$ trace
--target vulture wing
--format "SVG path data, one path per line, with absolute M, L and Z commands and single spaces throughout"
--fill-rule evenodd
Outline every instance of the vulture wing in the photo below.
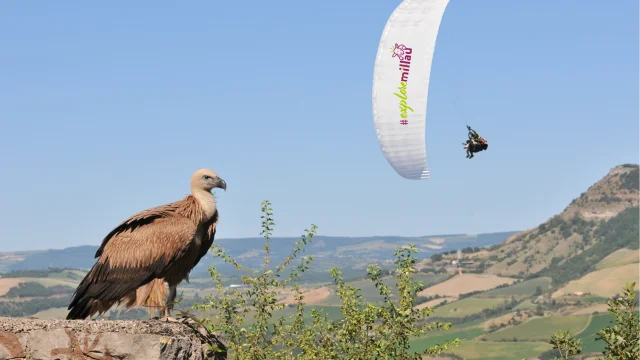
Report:
M 85 318 L 100 308 L 104 309 L 119 301 L 132 292 L 156 278 L 160 278 L 165 270 L 174 262 L 182 257 L 189 248 L 196 233 L 196 227 L 193 221 L 174 212 L 174 203 L 141 212 L 126 220 L 107 235 L 96 254 L 97 262 L 79 285 L 70 304 L 67 319 Z

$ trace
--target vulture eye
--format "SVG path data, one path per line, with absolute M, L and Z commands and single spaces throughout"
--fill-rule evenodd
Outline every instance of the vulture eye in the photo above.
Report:
M 206 175 L 205 175 L 202 177 L 206 180 L 210 180 L 212 178 L 210 176 Z

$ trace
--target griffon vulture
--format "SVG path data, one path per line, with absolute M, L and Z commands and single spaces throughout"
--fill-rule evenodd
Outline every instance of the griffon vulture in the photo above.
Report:
M 179 201 L 145 210 L 134 215 L 120 224 L 106 236 L 96 254 L 96 263 L 78 286 L 69 306 L 68 319 L 84 319 L 95 314 L 103 314 L 115 304 L 124 303 L 127 309 L 136 306 L 144 306 L 150 313 L 152 308 L 161 309 L 164 316 L 168 316 L 171 305 L 166 305 L 175 300 L 177 285 L 183 280 L 188 278 L 189 273 L 207 252 L 213 243 L 219 216 L 214 196 L 210 191 L 215 188 L 223 188 L 226 192 L 226 182 L 210 169 L 200 169 L 193 174 L 191 180 L 191 194 Z M 169 289 L 164 286 L 167 282 Z

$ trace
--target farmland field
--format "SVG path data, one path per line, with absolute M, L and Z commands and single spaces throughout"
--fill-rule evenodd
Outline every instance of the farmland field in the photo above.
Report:
M 460 347 L 450 352 L 465 359 L 482 360 L 509 360 L 529 358 L 536 358 L 539 354 L 548 350 L 552 349 L 552 346 L 543 342 L 492 342 L 470 341 L 463 341 Z
M 582 340 L 583 346 L 582 348 L 584 353 L 596 352 L 600 352 L 604 350 L 604 341 L 596 341 L 596 336 L 597 332 L 607 326 L 611 325 L 611 321 L 613 321 L 614 317 L 608 314 L 599 315 L 593 316 L 591 321 L 586 329 L 575 337 Z M 637 318 L 639 314 L 637 310 L 634 314 Z
M 76 281 L 68 279 L 63 279 L 44 277 L 42 278 L 23 278 L 27 282 L 36 282 L 46 287 L 50 287 L 58 285 L 69 286 L 74 288 L 78 286 L 79 281 Z
M 509 286 L 508 287 L 491 290 L 480 294 L 480 296 L 485 297 L 491 297 L 496 296 L 500 297 L 521 296 L 530 296 L 534 295 L 538 286 L 544 291 L 548 290 L 551 283 L 551 279 L 547 277 L 540 277 Z
M 431 296 L 436 295 L 457 297 L 461 294 L 477 291 L 484 291 L 495 288 L 500 285 L 514 283 L 515 279 L 503 277 L 499 277 L 494 275 L 478 274 L 463 274 L 461 275 L 457 275 L 448 280 L 433 286 L 427 288 L 419 293 L 420 296 Z
M 410 343 L 411 347 L 411 351 L 419 352 L 424 350 L 437 344 L 442 344 L 447 341 L 452 341 L 457 338 L 461 340 L 469 340 L 485 333 L 484 329 L 478 328 L 473 328 L 468 330 L 458 331 L 447 331 L 449 332 L 441 331 L 433 332 L 431 336 L 411 340 Z
M 591 315 L 573 315 L 571 316 L 558 316 L 552 317 L 536 318 L 513 327 L 506 328 L 486 336 L 487 340 L 492 341 L 510 340 L 515 339 L 527 341 L 547 341 L 557 329 L 571 330 L 574 335 L 586 328 L 590 321 Z
M 305 305 L 308 304 L 317 304 L 322 302 L 331 296 L 333 293 L 332 289 L 325 287 L 318 288 L 305 291 L 302 294 L 303 298 L 302 301 Z M 295 292 L 280 301 L 287 303 L 295 303 L 296 301 L 295 297 Z
M 25 282 L 25 279 L 21 278 L 0 278 L 0 296 L 2 296 L 9 292 L 10 288 L 17 287 L 20 283 Z
M 595 303 L 597 304 L 592 304 L 586 307 L 579 308 L 579 309 L 571 313 L 573 315 L 592 314 L 596 312 L 600 314 L 604 314 L 608 313 L 608 305 L 606 304 L 601 304 Z
M 473 314 L 479 313 L 486 308 L 492 308 L 497 305 L 504 302 L 504 299 L 498 298 L 484 298 L 470 297 L 444 305 L 440 307 L 436 308 L 432 316 L 435 317 L 440 317 L 449 318 L 462 317 Z
M 514 309 L 515 310 L 525 310 L 534 309 L 538 306 L 535 304 L 530 300 L 526 300 L 521 303 L 517 305 Z

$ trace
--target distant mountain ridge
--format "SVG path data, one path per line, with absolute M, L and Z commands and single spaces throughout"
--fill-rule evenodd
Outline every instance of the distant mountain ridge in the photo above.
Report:
M 356 263 L 360 260 L 369 261 L 383 261 L 391 258 L 394 250 L 401 245 L 416 244 L 420 252 L 419 256 L 427 257 L 436 252 L 460 249 L 466 247 L 483 247 L 498 244 L 517 232 L 508 231 L 473 235 L 459 234 L 416 237 L 384 236 L 362 237 L 341 237 L 315 236 L 312 243 L 307 246 L 303 255 L 312 255 L 316 258 L 316 262 L 335 262 L 339 259 L 350 258 L 350 263 Z M 37 270 L 49 268 L 67 268 L 88 269 L 96 262 L 94 257 L 99 245 L 85 245 L 74 247 L 38 251 L 22 256 L 23 260 L 13 262 L 5 266 L 7 271 L 26 270 Z M 253 238 L 217 239 L 216 243 L 220 244 L 228 253 L 244 265 L 252 267 L 261 264 L 263 254 L 264 238 L 257 237 Z M 295 242 L 300 241 L 300 237 L 276 237 L 271 239 L 272 249 L 272 258 L 275 263 L 283 259 L 289 254 Z M 213 257 L 209 254 L 199 263 L 194 272 L 205 271 L 213 261 Z M 10 256 L 11 253 L 0 254 Z M 221 262 L 215 261 L 217 266 Z

